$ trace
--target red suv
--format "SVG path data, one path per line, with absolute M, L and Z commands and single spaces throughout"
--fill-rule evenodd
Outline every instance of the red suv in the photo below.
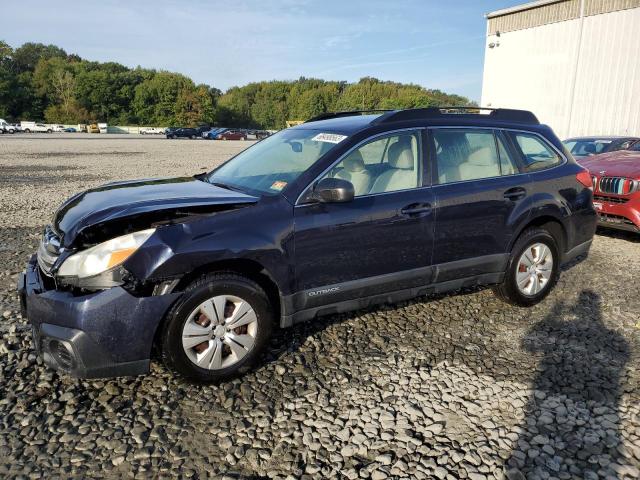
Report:
M 594 188 L 594 206 L 599 214 L 599 225 L 624 230 L 640 233 L 640 151 L 616 151 L 578 160 L 580 164 L 587 168 L 592 176 Z

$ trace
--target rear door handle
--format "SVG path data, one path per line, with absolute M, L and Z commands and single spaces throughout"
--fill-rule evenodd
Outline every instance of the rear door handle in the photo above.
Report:
M 506 190 L 503 195 L 505 199 L 516 201 L 521 199 L 525 197 L 526 195 L 526 191 L 524 188 L 520 187 L 516 187 Z
M 414 216 L 424 214 L 428 214 L 431 212 L 432 208 L 430 204 L 416 203 L 417 204 L 412 204 L 405 207 L 400 210 L 403 215 Z

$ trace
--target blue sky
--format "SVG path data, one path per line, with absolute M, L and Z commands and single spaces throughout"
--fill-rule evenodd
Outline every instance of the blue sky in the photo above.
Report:
M 316 0 L 133 1 L 104 0 L 12 1 L 2 3 L 0 18 L 0 38 L 14 47 L 28 41 L 52 43 L 90 60 L 119 62 L 126 65 L 169 70 L 186 74 L 199 83 L 207 83 L 223 90 L 252 81 L 279 79 L 295 79 L 301 76 L 338 80 L 356 81 L 363 76 L 417 84 L 467 96 L 475 100 L 480 99 L 486 24 L 484 13 L 522 3 L 517 0 L 373 0 L 360 1 Z

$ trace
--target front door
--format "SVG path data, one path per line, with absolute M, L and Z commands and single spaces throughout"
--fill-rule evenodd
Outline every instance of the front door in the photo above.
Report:
M 430 283 L 433 234 L 432 208 L 433 200 L 432 189 L 423 185 L 422 130 L 405 130 L 376 138 L 351 151 L 324 176 L 346 179 L 353 183 L 356 195 L 353 201 L 346 203 L 319 203 L 298 205 L 295 209 L 295 258 L 298 298 L 296 309 L 304 309 L 335 302 L 400 290 Z

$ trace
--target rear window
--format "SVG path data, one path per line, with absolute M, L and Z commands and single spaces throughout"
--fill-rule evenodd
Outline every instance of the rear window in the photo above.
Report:
M 538 135 L 518 132 L 509 132 L 515 146 L 520 152 L 526 171 L 538 171 L 553 167 L 562 163 L 562 157 Z

